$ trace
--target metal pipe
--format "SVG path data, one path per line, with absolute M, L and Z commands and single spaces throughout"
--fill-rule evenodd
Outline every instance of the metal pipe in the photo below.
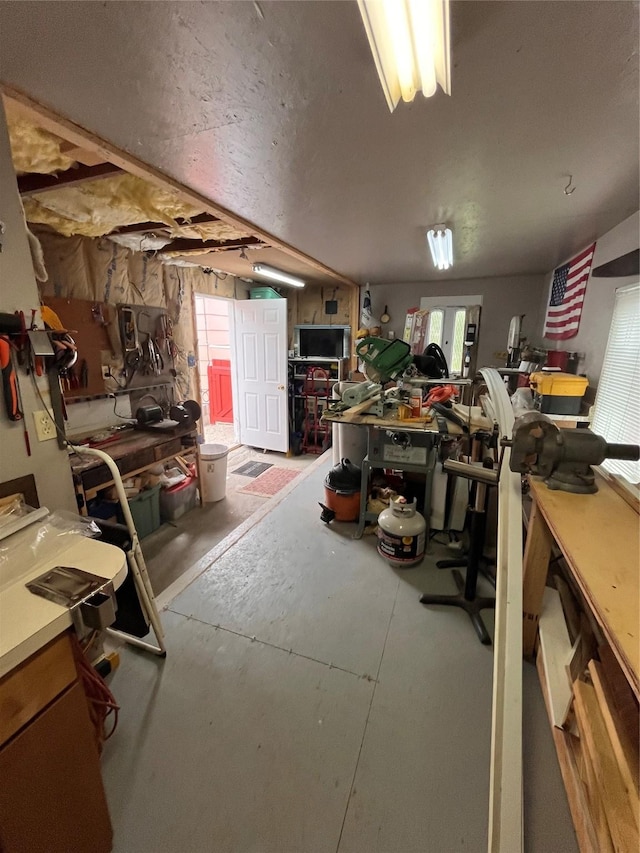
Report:
M 444 460 L 443 469 L 449 473 L 482 483 L 489 485 L 497 485 L 499 477 L 499 471 L 478 466 L 456 460 Z

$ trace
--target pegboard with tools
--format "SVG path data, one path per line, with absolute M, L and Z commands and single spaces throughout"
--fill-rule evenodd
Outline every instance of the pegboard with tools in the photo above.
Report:
M 44 303 L 56 313 L 65 329 L 69 331 L 77 347 L 78 353 L 76 364 L 61 375 L 62 391 L 66 400 L 100 396 L 119 391 L 132 390 L 162 385 L 172 385 L 175 377 L 174 363 L 177 351 L 173 338 L 171 323 L 165 308 L 137 305 L 115 305 L 87 300 L 48 297 Z

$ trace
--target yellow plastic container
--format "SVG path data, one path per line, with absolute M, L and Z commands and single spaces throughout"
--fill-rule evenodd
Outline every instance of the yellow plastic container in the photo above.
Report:
M 530 386 L 532 390 L 541 395 L 582 397 L 587 389 L 589 383 L 586 377 L 560 372 L 535 372 L 530 375 Z

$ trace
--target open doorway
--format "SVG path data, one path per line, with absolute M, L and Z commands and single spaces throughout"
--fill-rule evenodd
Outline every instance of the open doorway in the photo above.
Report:
M 231 300 L 225 298 L 196 293 L 194 297 L 194 312 L 196 328 L 200 393 L 204 439 L 206 443 L 222 444 L 230 448 L 236 447 L 239 443 L 234 422 L 234 404 L 232 386 L 232 367 L 231 326 L 233 315 Z

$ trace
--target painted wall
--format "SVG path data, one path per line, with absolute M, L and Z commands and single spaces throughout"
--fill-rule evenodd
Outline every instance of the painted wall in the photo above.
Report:
M 544 340 L 544 345 L 550 348 L 582 352 L 586 355 L 579 370 L 588 376 L 592 386 L 597 386 L 605 353 L 608 335 L 614 306 L 616 289 L 632 283 L 638 280 L 637 276 L 607 279 L 603 278 L 594 278 L 590 277 L 588 281 L 578 334 L 567 341 L 552 341 Z M 594 255 L 592 269 L 639 247 L 640 241 L 640 212 L 637 212 L 598 239 Z M 552 271 L 547 276 L 540 309 L 540 326 L 539 333 L 542 334 L 552 275 Z
M 374 285 L 370 287 L 374 316 L 379 317 L 387 304 L 392 321 L 384 329 L 394 331 L 397 337 L 401 337 L 408 308 L 419 307 L 421 297 L 482 295 L 483 301 L 478 348 L 478 366 L 502 366 L 505 360 L 495 354 L 505 351 L 510 319 L 515 314 L 525 314 L 522 333 L 535 343 L 540 337 L 542 302 L 542 293 L 546 286 L 547 277 L 540 275 L 469 279 L 443 282 L 424 282 Z
M 4 403 L 0 404 L 0 482 L 34 473 L 40 503 L 50 509 L 77 510 L 67 452 L 58 448 L 57 440 L 38 442 L 31 412 L 43 409 L 30 380 L 21 371 L 18 377 L 30 440 L 32 456 L 27 456 L 22 422 L 11 423 L 7 418 Z M 0 220 L 5 226 L 0 255 L 0 311 L 10 313 L 22 309 L 30 319 L 32 308 L 39 307 L 39 298 L 11 157 L 4 113 L 0 101 Z M 48 403 L 48 383 L 41 379 L 39 388 Z

